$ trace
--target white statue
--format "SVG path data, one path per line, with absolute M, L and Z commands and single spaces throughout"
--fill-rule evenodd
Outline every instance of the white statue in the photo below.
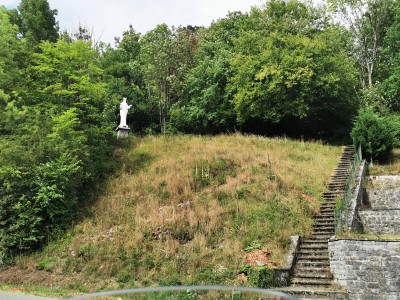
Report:
M 127 124 L 126 123 L 128 111 L 131 107 L 133 105 L 128 105 L 126 102 L 127 98 L 123 98 L 123 99 L 120 105 L 120 123 L 119 127 L 123 127 L 128 128 Z

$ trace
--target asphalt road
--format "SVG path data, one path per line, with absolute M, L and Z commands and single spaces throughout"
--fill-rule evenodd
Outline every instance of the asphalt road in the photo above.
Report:
M 55 298 L 50 298 L 34 296 L 23 294 L 19 293 L 5 292 L 0 291 L 0 300 L 55 300 Z

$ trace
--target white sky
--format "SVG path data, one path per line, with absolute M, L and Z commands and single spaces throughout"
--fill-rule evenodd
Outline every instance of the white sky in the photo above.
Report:
M 114 36 L 121 37 L 123 32 L 128 29 L 132 23 L 134 30 L 143 34 L 150 30 L 154 29 L 157 24 L 165 23 L 170 26 L 188 25 L 207 26 L 214 20 L 225 17 L 230 12 L 237 11 L 248 12 L 252 6 L 261 5 L 265 2 L 261 0 L 48 0 L 50 4 L 51 9 L 58 9 L 58 14 L 57 18 L 61 30 L 67 29 L 70 32 L 76 30 L 79 24 L 84 25 L 94 32 L 95 39 L 110 43 L 114 46 Z M 16 8 L 19 4 L 21 0 L 0 0 L 0 5 L 4 5 L 9 8 Z

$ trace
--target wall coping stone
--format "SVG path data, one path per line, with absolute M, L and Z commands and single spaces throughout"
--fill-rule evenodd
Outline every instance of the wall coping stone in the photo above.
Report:
M 355 238 L 340 238 L 334 237 L 330 239 L 329 240 L 328 242 L 345 241 L 349 241 L 366 242 L 396 242 L 396 243 L 400 242 L 400 239 L 379 239 Z

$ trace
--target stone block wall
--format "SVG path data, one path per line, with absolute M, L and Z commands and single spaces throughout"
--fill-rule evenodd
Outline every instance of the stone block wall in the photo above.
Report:
M 359 209 L 358 214 L 365 231 L 368 232 L 372 232 L 378 234 L 400 234 L 400 176 L 374 176 L 368 177 L 368 181 L 365 190 L 364 196 L 362 201 L 363 209 Z
M 371 189 L 367 190 L 367 201 L 371 208 L 374 209 L 400 209 L 400 186 L 399 188 L 385 189 Z
M 400 240 L 392 241 L 354 240 L 345 239 L 329 240 L 330 267 L 336 283 L 344 287 L 348 292 L 349 300 L 400 300 Z
M 400 176 L 396 175 L 384 175 L 382 176 L 369 176 L 368 179 L 372 185 L 376 188 L 385 189 L 389 189 L 393 188 L 400 187 Z
M 400 234 L 400 209 L 396 210 L 360 210 L 359 215 L 361 220 L 364 225 L 364 230 L 367 232 L 371 231 L 377 234 Z M 399 271 L 399 277 L 400 275 L 400 269 Z

